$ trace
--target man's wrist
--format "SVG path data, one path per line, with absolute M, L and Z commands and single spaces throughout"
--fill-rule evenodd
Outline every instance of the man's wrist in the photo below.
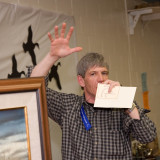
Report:
M 132 106 L 132 107 L 127 109 L 127 113 L 130 114 L 136 107 L 136 105 L 133 101 Z

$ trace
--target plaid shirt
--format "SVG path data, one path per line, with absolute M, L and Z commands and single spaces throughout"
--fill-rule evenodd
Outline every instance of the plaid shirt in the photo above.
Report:
M 59 124 L 62 130 L 62 159 L 65 160 L 132 160 L 131 143 L 130 135 L 142 143 L 146 143 L 150 142 L 155 139 L 156 133 L 156 129 L 152 121 L 148 118 L 146 114 L 147 110 L 141 109 L 137 106 L 140 114 L 140 120 L 132 119 L 128 115 L 124 113 L 124 109 L 106 109 L 94 108 L 88 104 L 85 100 L 85 96 L 79 96 L 74 94 L 70 94 L 60 93 L 53 90 L 47 88 L 47 99 L 48 111 L 49 117 Z M 90 130 L 86 130 L 81 118 L 80 111 L 82 104 L 88 119 L 92 126 Z M 29 68 L 29 73 L 31 72 Z

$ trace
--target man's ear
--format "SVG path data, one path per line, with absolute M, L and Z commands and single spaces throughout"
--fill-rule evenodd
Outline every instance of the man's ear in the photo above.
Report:
M 78 75 L 77 78 L 78 82 L 81 87 L 84 87 L 85 85 L 84 78 L 80 75 Z

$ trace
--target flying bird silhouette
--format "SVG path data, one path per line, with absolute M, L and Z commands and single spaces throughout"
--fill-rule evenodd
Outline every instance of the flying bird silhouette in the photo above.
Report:
M 32 29 L 30 25 L 28 28 L 28 38 L 26 43 L 23 43 L 23 48 L 25 53 L 28 51 L 31 57 L 33 65 L 36 65 L 37 64 L 36 60 L 36 56 L 34 50 L 36 46 L 39 48 L 39 44 L 37 43 L 33 43 L 32 39 L 33 35 Z
M 57 70 L 58 70 L 58 66 L 61 66 L 61 64 L 59 61 L 57 65 L 53 65 L 49 74 L 49 81 L 51 81 L 53 77 L 56 81 L 56 83 L 59 89 L 61 90 L 62 89 L 59 76 Z
M 17 62 L 14 54 L 12 57 L 12 73 L 10 74 L 8 74 L 8 78 L 20 78 L 22 74 L 25 75 L 25 72 L 24 71 L 18 72 L 17 67 Z

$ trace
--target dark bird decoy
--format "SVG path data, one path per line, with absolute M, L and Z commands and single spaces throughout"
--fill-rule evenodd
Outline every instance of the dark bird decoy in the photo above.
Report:
M 36 46 L 39 48 L 39 44 L 37 43 L 33 43 L 32 39 L 33 35 L 32 29 L 30 25 L 28 28 L 28 38 L 26 43 L 23 43 L 23 48 L 25 53 L 28 52 L 29 52 L 30 55 L 32 60 L 33 65 L 36 65 L 37 64 L 36 60 L 36 56 L 34 50 Z
M 58 66 L 61 66 L 61 64 L 59 61 L 57 65 L 53 65 L 50 71 L 49 76 L 49 81 L 51 81 L 53 77 L 56 81 L 56 83 L 59 89 L 61 90 L 62 89 L 59 76 L 57 70 L 58 72 Z
M 24 76 L 25 74 L 25 72 L 24 71 L 18 72 L 17 67 L 17 62 L 14 54 L 12 57 L 12 73 L 10 74 L 8 74 L 8 78 L 21 78 L 22 73 Z

